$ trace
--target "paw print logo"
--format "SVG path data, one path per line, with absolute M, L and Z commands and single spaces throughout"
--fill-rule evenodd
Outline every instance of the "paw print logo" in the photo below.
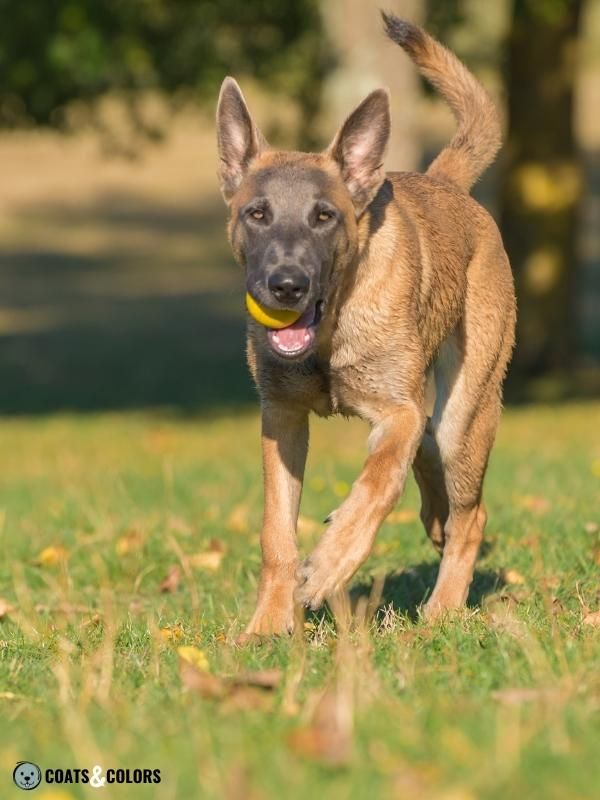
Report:
M 41 769 L 35 764 L 31 762 L 22 761 L 17 763 L 13 773 L 13 779 L 15 784 L 20 788 L 24 790 L 31 790 L 36 788 L 40 783 L 42 778 Z

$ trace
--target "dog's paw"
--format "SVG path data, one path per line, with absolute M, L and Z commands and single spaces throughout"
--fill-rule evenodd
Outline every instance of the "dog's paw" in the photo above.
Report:
M 351 575 L 354 570 L 348 572 L 337 564 L 335 568 L 326 560 L 320 560 L 317 553 L 304 560 L 296 570 L 297 586 L 294 593 L 294 601 L 314 611 L 318 609 L 328 597 L 340 589 Z
M 237 646 L 244 646 L 252 642 L 269 637 L 291 635 L 294 630 L 294 612 L 293 605 L 287 603 L 285 607 L 276 607 L 270 606 L 257 609 L 245 630 L 236 640 Z

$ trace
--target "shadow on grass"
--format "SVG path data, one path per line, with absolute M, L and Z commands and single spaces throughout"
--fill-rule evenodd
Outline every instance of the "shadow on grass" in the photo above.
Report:
M 418 609 L 425 602 L 432 591 L 437 577 L 439 566 L 439 562 L 423 562 L 413 567 L 386 576 L 379 608 L 390 606 L 396 611 L 407 616 L 413 621 L 418 620 Z M 468 597 L 467 606 L 471 608 L 476 608 L 480 607 L 485 597 L 497 591 L 504 584 L 496 572 L 480 568 L 475 570 L 474 577 Z M 369 596 L 371 589 L 371 584 L 366 582 L 354 586 L 351 591 L 351 596 L 353 603 L 361 596 Z
M 172 208 L 138 198 L 107 195 L 90 206 L 79 208 L 56 205 L 26 209 L 19 216 L 20 233 L 0 250 L 0 414 L 39 414 L 60 410 L 84 412 L 111 410 L 163 408 L 185 413 L 226 413 L 258 402 L 245 361 L 244 277 L 231 258 L 226 238 L 225 213 L 220 203 Z

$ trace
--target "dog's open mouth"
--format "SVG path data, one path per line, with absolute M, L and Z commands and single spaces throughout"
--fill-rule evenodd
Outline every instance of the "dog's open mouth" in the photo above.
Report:
M 289 358 L 297 357 L 307 352 L 314 344 L 317 327 L 322 315 L 322 301 L 318 301 L 314 307 L 310 307 L 296 322 L 284 328 L 276 329 L 268 329 L 268 339 L 271 347 L 278 355 Z

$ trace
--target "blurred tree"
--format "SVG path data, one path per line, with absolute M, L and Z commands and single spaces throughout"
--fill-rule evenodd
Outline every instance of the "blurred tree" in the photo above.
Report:
M 519 309 L 517 345 L 512 368 L 517 378 L 528 378 L 549 371 L 566 371 L 572 366 L 576 350 L 575 308 L 577 255 L 576 232 L 578 209 L 583 187 L 581 169 L 574 131 L 574 105 L 575 71 L 582 0 L 514 0 L 507 52 L 508 137 L 502 185 L 501 227 L 516 279 Z
M 64 125 L 66 108 L 74 100 L 91 102 L 109 90 L 121 90 L 128 99 L 134 118 L 140 89 L 162 89 L 173 100 L 190 90 L 213 99 L 224 74 L 249 75 L 298 101 L 302 111 L 299 138 L 307 139 L 319 105 L 319 85 L 329 63 L 317 0 L 126 0 L 0 0 L 0 127 L 34 124 L 58 126 Z
M 418 105 L 420 90 L 418 72 L 410 59 L 384 36 L 381 18 L 376 5 L 359 0 L 328 0 L 322 7 L 327 31 L 336 51 L 336 67 L 328 77 L 325 89 L 326 104 L 334 125 L 339 125 L 344 118 L 370 91 L 381 86 L 389 87 L 392 119 L 392 128 L 386 163 L 388 170 L 413 170 L 418 168 L 421 152 L 417 122 Z M 416 22 L 422 22 L 423 0 L 396 0 L 393 9 L 396 14 Z

